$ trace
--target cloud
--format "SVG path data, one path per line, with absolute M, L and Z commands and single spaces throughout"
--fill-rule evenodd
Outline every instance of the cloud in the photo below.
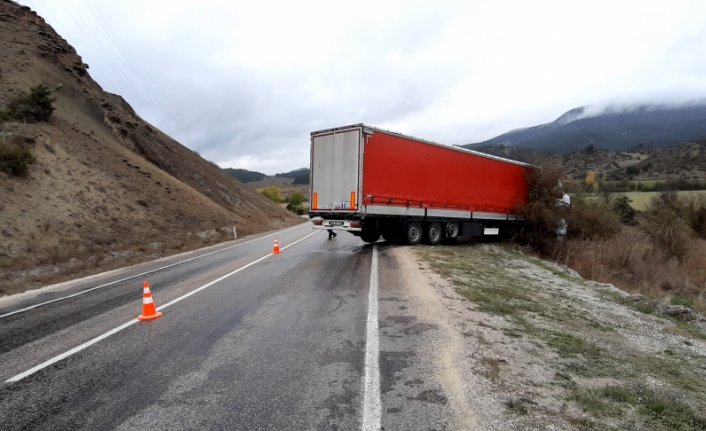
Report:
M 548 122 L 575 106 L 642 101 L 683 101 L 706 96 L 706 4 L 698 1 L 597 1 L 581 4 L 558 1 L 476 2 L 364 1 L 354 4 L 327 1 L 281 2 L 186 1 L 44 2 L 28 1 L 74 45 L 91 67 L 90 72 L 107 90 L 120 93 L 148 120 L 189 147 L 222 166 L 258 169 L 271 173 L 308 166 L 309 131 L 362 122 L 448 144 L 461 144 L 488 139 L 507 130 Z

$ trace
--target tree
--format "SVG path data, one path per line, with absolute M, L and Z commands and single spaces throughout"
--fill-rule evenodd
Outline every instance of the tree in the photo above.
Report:
M 588 170 L 585 178 L 585 182 L 589 189 L 595 192 L 598 192 L 600 188 L 597 175 L 595 171 L 591 170 Z
M 640 173 L 640 169 L 636 166 L 635 165 L 631 165 L 626 168 L 626 172 L 627 174 L 632 176 L 637 175 Z
M 549 255 L 555 250 L 557 242 L 556 230 L 564 216 L 565 208 L 557 206 L 557 200 L 561 198 L 563 193 L 560 184 L 565 175 L 559 164 L 544 162 L 536 169 L 530 170 L 527 178 L 529 195 L 527 205 L 517 210 L 525 222 L 518 236 L 519 240 L 527 244 L 543 255 Z
M 613 210 L 619 217 L 621 222 L 628 224 L 633 222 L 636 214 L 636 212 L 630 204 L 631 200 L 626 196 L 623 195 L 616 198 L 612 201 L 611 206 Z

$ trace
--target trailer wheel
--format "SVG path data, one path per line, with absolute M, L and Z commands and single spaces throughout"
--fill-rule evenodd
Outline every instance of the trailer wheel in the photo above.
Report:
M 376 227 L 369 227 L 367 228 L 364 226 L 360 233 L 360 236 L 363 241 L 371 244 L 377 242 L 380 237 L 380 233 Z
M 440 224 L 436 222 L 432 222 L 427 225 L 425 238 L 425 242 L 431 245 L 438 245 L 442 237 L 442 232 Z
M 405 238 L 406 242 L 410 245 L 416 245 L 421 241 L 422 237 L 422 230 L 421 226 L 419 222 L 409 222 L 405 227 Z
M 448 239 L 452 239 L 452 240 L 457 238 L 459 233 L 459 228 L 457 223 L 447 223 L 445 233 L 446 238 Z

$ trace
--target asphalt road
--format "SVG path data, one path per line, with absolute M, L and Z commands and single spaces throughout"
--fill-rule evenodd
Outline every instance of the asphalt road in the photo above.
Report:
M 396 321 L 377 317 L 378 281 L 384 308 L 395 304 L 389 293 L 395 291 L 397 265 L 383 242 L 373 247 L 348 234 L 340 234 L 333 240 L 306 224 L 283 231 L 254 237 L 70 283 L 43 293 L 0 299 L 0 429 L 192 429 L 285 430 L 428 429 L 445 422 L 439 396 L 426 403 L 427 411 L 405 407 L 405 398 L 392 399 L 394 382 L 422 382 L 419 375 L 403 375 L 415 355 L 401 335 L 377 345 L 378 322 L 383 322 L 382 334 L 390 334 Z M 157 307 L 168 304 L 161 319 L 148 322 L 133 322 L 142 309 L 142 280 L 149 280 Z M 278 238 L 282 253 L 270 256 L 274 237 Z M 387 343 L 394 343 L 395 351 L 385 351 Z M 73 354 L 71 349 L 91 343 Z

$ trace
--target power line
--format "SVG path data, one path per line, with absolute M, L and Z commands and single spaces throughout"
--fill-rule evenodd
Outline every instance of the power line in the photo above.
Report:
M 145 98 L 142 93 L 123 70 L 119 63 L 113 59 L 106 48 L 87 23 L 83 18 L 80 13 L 71 6 L 71 10 L 69 10 L 64 2 L 57 2 L 66 13 L 74 25 L 77 25 L 85 40 L 91 44 L 95 49 L 97 54 L 105 60 L 105 64 L 115 72 L 114 76 L 121 82 L 125 89 L 128 89 L 144 108 L 147 111 L 157 119 L 156 113 L 152 108 L 150 101 Z
M 153 86 L 148 74 L 144 72 L 139 63 L 135 62 L 132 56 L 122 43 L 119 37 L 114 33 L 110 24 L 103 17 L 98 7 L 96 7 L 92 0 L 85 0 L 91 12 L 101 24 L 105 32 L 124 57 L 129 65 L 133 68 L 138 78 L 142 83 L 152 94 L 159 107 L 164 112 L 168 112 L 172 110 L 163 104 L 164 98 L 162 93 Z

